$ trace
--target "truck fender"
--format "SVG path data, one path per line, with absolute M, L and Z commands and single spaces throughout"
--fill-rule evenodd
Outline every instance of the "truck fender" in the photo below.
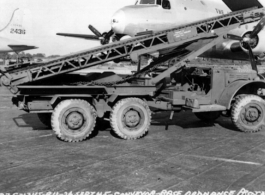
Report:
M 257 87 L 258 88 L 265 88 L 265 81 L 249 81 L 241 80 L 232 83 L 225 88 L 220 97 L 218 101 L 218 104 L 224 106 L 228 109 L 232 108 L 231 107 L 232 102 L 233 98 L 237 95 L 240 90 L 241 89 L 246 86 L 249 85 L 253 85 Z M 253 94 L 250 92 L 248 93 L 243 93 L 246 94 Z M 254 93 L 253 95 L 255 95 Z

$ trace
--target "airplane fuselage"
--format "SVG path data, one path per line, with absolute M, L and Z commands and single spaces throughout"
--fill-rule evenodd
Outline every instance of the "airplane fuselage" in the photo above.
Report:
M 155 32 L 168 29 L 202 20 L 240 10 L 255 7 L 264 7 L 258 0 L 137 0 L 136 4 L 134 5 L 123 7 L 114 14 L 111 20 L 111 31 L 102 34 L 93 27 L 88 27 L 95 35 L 87 35 L 64 33 L 58 33 L 58 35 L 70 37 L 82 38 L 92 40 L 101 40 L 101 44 L 105 44 L 109 43 L 111 36 L 113 41 L 121 40 L 136 36 L 138 33 L 142 33 L 146 31 L 151 31 Z M 232 40 L 228 40 L 217 45 L 203 54 L 203 57 L 214 57 L 228 59 L 248 59 L 248 48 L 238 41 Z M 251 41 L 252 45 L 251 46 L 253 53 L 257 57 L 265 59 L 265 45 L 263 44 L 265 41 L 265 31 L 261 30 Z M 258 22 L 253 22 L 255 23 L 243 25 L 229 32 L 231 34 L 238 36 L 238 40 L 242 40 L 251 34 Z M 159 51 L 161 55 L 175 48 L 170 48 L 165 51 Z
M 190 23 L 228 13 L 232 11 L 233 7 L 238 6 L 238 9 L 243 9 L 245 5 L 249 4 L 251 2 L 244 0 L 236 3 L 226 0 L 138 0 L 134 6 L 127 6 L 117 11 L 113 16 L 111 21 L 113 33 L 118 34 L 126 35 L 126 37 L 134 37 L 137 33 L 147 31 L 159 31 Z M 248 51 L 239 45 L 238 41 L 229 40 L 222 43 L 211 49 L 204 54 L 204 57 L 213 57 L 229 59 L 248 59 L 248 55 L 245 55 Z M 258 36 L 259 42 L 253 49 L 254 54 L 257 56 L 265 56 L 265 47 L 262 43 L 265 39 L 265 32 L 263 29 Z M 247 33 L 252 31 L 257 23 L 244 25 L 230 32 L 232 34 L 242 37 Z M 231 51 L 236 47 L 237 52 Z M 231 7 L 227 7 L 229 3 Z
M 216 16 L 230 12 L 229 8 L 226 7 L 223 3 L 219 3 L 215 1 L 205 0 L 163 0 L 163 1 L 139 0 L 138 4 L 131 6 L 127 6 L 117 11 L 114 15 L 112 19 L 112 28 L 116 34 L 123 34 L 131 36 L 135 36 L 137 33 L 147 31 L 158 31 L 170 28 L 200 20 Z M 152 2 L 154 4 L 144 4 L 144 3 Z M 164 1 L 168 1 L 168 2 L 163 5 Z

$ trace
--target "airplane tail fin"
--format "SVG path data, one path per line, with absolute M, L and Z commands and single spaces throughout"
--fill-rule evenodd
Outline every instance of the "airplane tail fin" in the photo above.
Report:
M 17 11 L 20 9 L 18 8 L 14 10 L 11 17 L 8 22 L 9 23 L 5 24 L 5 26 L 0 29 L 0 33 L 2 33 L 8 30 L 8 29 L 13 21 L 14 18 L 16 14 L 16 10 Z
M 12 14 L 3 26 L 0 27 L 0 36 L 5 36 L 3 37 L 10 38 L 20 40 L 25 38 L 28 33 L 31 21 L 27 21 L 29 20 L 28 16 L 30 16 L 29 13 L 25 12 L 25 11 L 18 8 L 14 10 Z

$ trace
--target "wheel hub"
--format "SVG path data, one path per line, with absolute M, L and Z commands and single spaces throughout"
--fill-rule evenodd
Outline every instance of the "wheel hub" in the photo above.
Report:
M 246 116 L 247 120 L 252 121 L 253 121 L 257 120 L 259 115 L 258 110 L 251 108 L 248 110 L 247 109 Z
M 124 117 L 124 119 L 126 126 L 132 128 L 132 127 L 136 127 L 139 123 L 140 121 L 140 117 L 138 112 L 132 109 L 127 112 L 126 113 Z
M 80 128 L 80 126 L 81 128 L 84 122 L 83 116 L 79 113 L 77 112 L 73 112 L 69 114 L 66 119 L 66 123 L 68 127 L 72 130 L 76 130 Z
M 262 107 L 261 109 L 258 105 L 252 104 L 251 104 L 247 107 L 246 107 L 242 113 L 242 118 L 244 123 L 248 125 L 255 125 L 260 122 L 260 121 L 262 117 Z

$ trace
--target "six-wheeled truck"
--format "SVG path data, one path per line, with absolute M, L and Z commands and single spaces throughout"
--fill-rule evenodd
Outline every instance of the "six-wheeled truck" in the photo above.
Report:
M 48 126 L 51 126 L 56 135 L 64 141 L 73 142 L 82 141 L 89 137 L 95 127 L 97 119 L 107 119 L 115 133 L 123 139 L 135 139 L 140 138 L 146 134 L 150 126 L 151 120 L 151 110 L 173 111 L 171 117 L 175 111 L 192 110 L 199 119 L 207 121 L 213 121 L 221 115 L 231 116 L 233 122 L 238 129 L 245 132 L 254 132 L 265 129 L 265 102 L 263 98 L 265 91 L 265 82 L 263 76 L 259 74 L 255 60 L 250 45 L 251 68 L 247 69 L 236 66 L 196 65 L 189 62 L 223 40 L 233 37 L 227 32 L 244 24 L 260 20 L 264 16 L 265 10 L 253 8 L 237 12 L 158 32 L 150 32 L 142 33 L 134 38 L 105 45 L 99 47 L 65 56 L 45 63 L 26 66 L 13 66 L 1 71 L 1 83 L 14 94 L 13 101 L 19 108 L 31 113 L 37 113 L 41 121 Z M 130 58 L 138 68 L 134 75 L 123 76 L 107 72 L 100 74 L 88 74 L 90 76 L 66 74 L 68 73 L 112 61 L 121 61 L 125 58 Z M 142 63 L 143 56 L 155 56 L 152 54 L 160 54 L 149 63 Z M 252 33 L 258 33 L 264 25 L 260 23 Z

